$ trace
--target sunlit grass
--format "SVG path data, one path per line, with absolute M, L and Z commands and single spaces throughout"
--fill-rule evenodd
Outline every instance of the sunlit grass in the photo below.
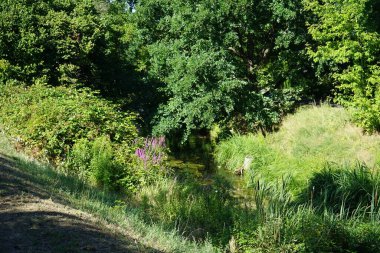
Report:
M 313 172 L 318 172 L 328 163 L 338 163 L 353 164 L 359 161 L 364 163 L 371 167 L 380 167 L 380 135 L 365 135 L 360 128 L 356 127 L 349 121 L 350 117 L 347 111 L 342 108 L 336 108 L 326 105 L 321 106 L 307 106 L 300 109 L 294 114 L 287 117 L 284 121 L 279 131 L 269 134 L 265 137 L 259 134 L 237 135 L 223 142 L 217 147 L 215 155 L 217 162 L 231 170 L 235 170 L 242 166 L 245 157 L 250 155 L 254 158 L 251 168 L 246 173 L 248 179 L 253 175 L 258 176 L 271 181 L 280 179 L 285 176 L 290 175 L 294 178 L 293 183 L 293 190 L 300 187 L 309 179 Z

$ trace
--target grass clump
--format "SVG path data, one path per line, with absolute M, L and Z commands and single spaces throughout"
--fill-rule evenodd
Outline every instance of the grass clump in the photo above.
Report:
M 235 203 L 234 199 L 229 195 L 228 186 L 225 181 L 216 182 L 212 185 L 202 185 L 193 181 L 180 181 L 175 179 L 165 178 L 157 181 L 152 185 L 143 187 L 136 196 L 135 200 L 138 208 L 142 211 L 144 220 L 161 224 L 168 229 L 175 229 L 188 238 L 199 241 L 210 239 L 215 245 L 222 246 L 227 244 L 231 235 L 233 224 L 233 214 Z
M 246 155 L 254 158 L 251 167 L 246 173 L 248 179 L 254 174 L 271 181 L 279 179 L 285 175 L 291 175 L 294 179 L 292 184 L 294 190 L 302 188 L 313 173 L 321 170 L 326 163 L 330 162 L 339 164 L 344 163 L 353 164 L 360 161 L 377 168 L 380 164 L 380 135 L 364 135 L 361 129 L 350 123 L 350 116 L 345 109 L 323 105 L 321 106 L 311 106 L 303 107 L 294 114 L 287 117 L 278 132 L 269 134 L 265 137 L 259 134 L 241 135 L 234 136 L 227 140 L 220 143 L 216 148 L 215 157 L 219 165 L 224 166 L 231 170 L 235 170 L 242 166 Z
M 380 179 L 378 171 L 371 169 L 364 164 L 358 163 L 356 166 L 352 167 L 345 165 L 327 164 L 320 172 L 314 173 L 308 183 L 308 188 L 301 196 L 304 202 L 307 198 L 314 207 L 319 208 L 323 211 L 327 209 L 335 213 L 350 213 L 357 212 L 361 209 L 365 210 L 365 213 L 372 215 L 374 212 L 379 210 L 379 195 Z
M 361 189 L 351 186 L 346 186 L 351 189 L 325 188 L 329 195 L 342 198 L 328 201 L 319 201 L 315 196 L 312 200 L 307 188 L 302 189 L 308 197 L 301 200 L 293 201 L 288 189 L 286 180 L 279 183 L 265 183 L 259 180 L 255 181 L 254 194 L 254 208 L 247 210 L 240 210 L 239 218 L 234 222 L 234 245 L 242 252 L 373 252 L 377 252 L 380 246 L 380 214 L 379 209 L 374 200 L 378 198 L 375 191 L 361 191 L 365 187 L 377 189 L 380 185 L 372 171 L 362 175 L 364 169 L 360 164 L 347 168 L 346 172 L 337 174 L 329 168 L 325 168 L 323 172 L 315 173 L 312 178 L 318 178 L 326 185 L 331 181 L 327 178 L 335 178 L 334 182 L 343 181 L 351 185 L 360 184 L 365 181 L 371 185 L 367 186 L 362 185 Z M 324 178 L 319 177 L 321 173 L 325 174 Z M 360 192 L 349 191 L 355 188 Z M 357 183 L 358 177 L 363 178 Z

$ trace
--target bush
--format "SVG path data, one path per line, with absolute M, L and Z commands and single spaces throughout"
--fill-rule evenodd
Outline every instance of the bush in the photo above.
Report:
M 77 175 L 84 180 L 106 188 L 120 191 L 135 192 L 142 182 L 146 181 L 149 174 L 140 166 L 138 164 L 136 157 L 127 150 L 123 150 L 126 145 L 117 145 L 113 144 L 108 136 L 101 136 L 92 141 L 86 139 L 82 139 L 76 142 L 69 153 L 64 165 L 64 170 L 69 174 L 73 174 Z
M 5 83 L 11 80 L 13 77 L 20 69 L 10 64 L 10 62 L 6 60 L 0 58 L 0 83 Z
M 380 131 L 380 92 L 379 88 L 380 78 L 380 68 L 379 64 L 380 58 L 380 33 L 378 16 L 379 0 L 358 0 L 354 1 L 340 0 L 305 0 L 303 3 L 306 11 L 313 15 L 314 18 L 309 19 L 308 30 L 310 35 L 313 40 L 307 47 L 308 53 L 315 63 L 316 69 L 316 73 L 319 78 L 320 82 L 325 83 L 326 81 L 334 83 L 336 92 L 336 101 L 354 111 L 354 119 L 357 124 L 368 132 Z M 354 21 L 351 17 L 355 17 Z
M 70 174 L 78 175 L 85 179 L 90 179 L 101 185 L 118 188 L 122 187 L 131 188 L 137 184 L 139 175 L 134 153 L 137 146 L 138 135 L 135 123 L 136 115 L 121 111 L 117 105 L 97 96 L 97 93 L 86 89 L 77 89 L 73 87 L 50 87 L 46 85 L 37 84 L 30 87 L 4 85 L 0 86 L 0 125 L 9 136 L 13 137 L 15 144 L 37 158 L 44 158 Z
M 96 93 L 86 89 L 78 89 L 67 87 L 58 87 L 54 88 L 44 85 L 37 85 L 28 88 L 8 85 L 0 86 L 0 104 L 2 109 L 0 113 L 0 123 L 6 132 L 12 136 L 17 138 L 18 143 L 33 150 L 35 156 L 47 158 L 51 161 L 59 162 L 65 159 L 69 150 L 78 140 L 83 139 L 94 140 L 100 136 L 106 135 L 110 137 L 111 142 L 119 144 L 131 144 L 137 136 L 137 130 L 134 124 L 136 117 L 134 114 L 122 112 L 116 105 L 104 99 L 99 98 Z
M 353 102 L 348 104 L 349 107 L 350 105 L 354 121 L 361 127 L 370 133 L 376 132 L 380 132 L 380 89 L 378 85 L 376 94 L 373 99 L 363 98 L 358 98 Z M 380 80 L 380 76 L 378 79 Z

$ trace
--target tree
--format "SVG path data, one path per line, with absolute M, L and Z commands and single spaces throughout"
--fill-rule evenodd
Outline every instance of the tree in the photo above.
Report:
M 252 0 L 226 1 L 202 0 L 193 1 L 177 0 L 142 0 L 136 5 L 135 22 L 140 35 L 140 68 L 163 84 L 161 89 L 167 98 L 165 102 L 160 105 L 155 123 L 154 132 L 160 134 L 167 134 L 181 130 L 184 134 L 184 139 L 195 129 L 205 128 L 210 129 L 215 122 L 226 127 L 243 131 L 259 129 L 268 130 L 278 123 L 283 115 L 290 110 L 302 91 L 306 92 L 313 82 L 312 67 L 308 60 L 305 49 L 307 34 L 301 5 L 296 1 L 266 0 L 262 1 Z
M 127 85 L 134 80 L 134 71 L 129 60 L 133 58 L 129 51 L 129 44 L 133 36 L 133 28 L 128 21 L 127 3 L 122 1 L 114 1 L 110 3 L 104 0 L 93 0 L 89 1 L 69 0 L 65 1 L 53 0 L 32 1 L 28 0 L 0 1 L 0 58 L 4 63 L 0 70 L 7 73 L 8 80 L 12 78 L 29 84 L 38 80 L 52 85 L 81 84 L 100 89 L 107 94 L 115 94 L 128 88 Z
M 314 16 L 314 21 L 309 24 L 309 31 L 314 41 L 309 47 L 309 54 L 318 66 L 320 79 L 327 77 L 334 82 L 336 89 L 336 101 L 352 109 L 354 117 L 358 124 L 368 131 L 380 130 L 380 33 L 379 11 L 380 5 L 378 0 L 304 0 L 305 8 L 311 12 Z

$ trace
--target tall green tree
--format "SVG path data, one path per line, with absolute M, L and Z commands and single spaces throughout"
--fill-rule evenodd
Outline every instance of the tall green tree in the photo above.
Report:
M 309 92 L 313 82 L 313 71 L 306 54 L 305 45 L 308 36 L 301 4 L 297 1 L 289 0 L 285 1 L 273 0 L 244 0 L 232 1 L 198 0 L 194 1 L 178 0 L 140 0 L 136 7 L 135 20 L 141 40 L 139 67 L 163 84 L 161 90 L 166 97 L 166 101 L 159 108 L 155 123 L 154 132 L 164 134 L 175 132 L 179 129 L 183 132 L 185 139 L 194 129 L 211 128 L 213 124 L 218 123 L 229 128 L 244 131 L 257 129 L 266 130 L 271 129 L 292 106 L 302 92 Z
M 91 86 L 109 93 L 117 92 L 124 89 L 129 82 L 133 82 L 133 69 L 129 60 L 134 57 L 128 52 L 129 44 L 133 37 L 133 27 L 127 22 L 128 16 L 127 3 L 122 1 L 90 0 L 86 1 L 76 0 L 44 0 L 38 1 L 24 0 L 0 1 L 0 61 L 0 71 L 5 79 L 14 79 L 28 83 L 32 83 L 37 80 L 54 85 L 69 84 L 82 84 Z
M 380 130 L 380 12 L 380 0 L 304 0 L 305 8 L 313 14 L 314 18 L 310 19 L 309 30 L 314 42 L 310 44 L 309 53 L 312 58 L 318 67 L 317 73 L 321 81 L 326 80 L 333 82 L 336 88 L 336 101 L 352 109 L 356 121 L 365 129 L 369 131 Z

